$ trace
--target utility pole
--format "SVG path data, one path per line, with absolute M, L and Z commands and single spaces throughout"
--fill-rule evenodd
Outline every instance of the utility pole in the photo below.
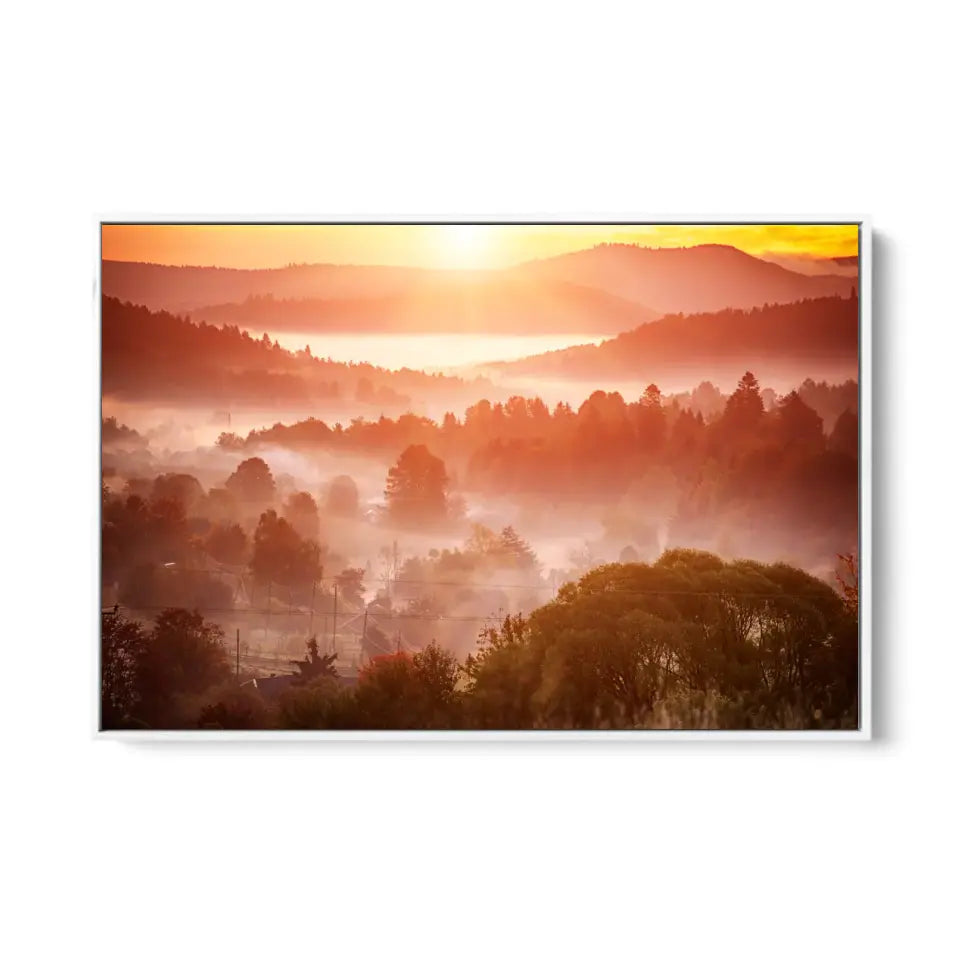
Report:
M 309 625 L 308 638 L 313 636 L 313 628 L 314 610 L 316 590 L 316 578 L 313 580 L 311 600 Z
M 368 609 L 365 603 L 364 611 L 362 633 L 360 657 L 361 660 L 365 656 L 366 644 Z
M 264 645 L 265 647 L 269 627 L 270 615 L 272 600 L 272 581 L 268 581 L 268 599 L 265 622 L 264 633 Z
M 240 632 L 238 627 L 236 630 L 236 678 L 239 682 L 240 658 Z
M 337 615 L 338 593 L 338 585 L 335 580 L 334 585 L 333 621 L 333 636 L 332 641 L 333 653 L 336 654 Z

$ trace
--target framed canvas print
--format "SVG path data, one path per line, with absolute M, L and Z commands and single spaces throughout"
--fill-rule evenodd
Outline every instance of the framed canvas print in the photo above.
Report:
M 102 222 L 99 313 L 102 353 L 99 731 L 114 737 L 373 738 L 868 738 L 870 733 L 869 529 L 870 485 L 870 243 L 865 221 L 648 222 L 598 219 L 594 222 Z

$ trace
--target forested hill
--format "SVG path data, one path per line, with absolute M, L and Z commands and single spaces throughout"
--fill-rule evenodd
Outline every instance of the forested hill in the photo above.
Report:
M 614 335 L 660 316 L 633 299 L 627 300 L 605 290 L 570 282 L 561 277 L 540 277 L 499 270 L 445 270 L 343 265 L 301 265 L 272 270 L 237 270 L 104 261 L 102 269 L 104 294 L 172 312 L 188 311 L 198 321 L 258 329 L 328 332 L 413 333 L 501 333 L 551 334 L 564 333 Z
M 812 276 L 758 258 L 730 245 L 708 244 L 682 248 L 652 248 L 626 244 L 607 244 L 529 263 L 514 269 L 525 277 L 552 278 L 589 286 L 626 299 L 636 301 L 661 314 L 706 312 L 730 308 L 747 309 L 770 303 L 788 303 L 810 298 L 847 294 L 856 282 L 849 277 L 824 274 Z
M 815 275 L 795 269 L 797 263 L 766 261 L 729 245 L 708 244 L 682 248 L 651 248 L 628 244 L 606 244 L 504 269 L 465 270 L 342 264 L 299 264 L 277 269 L 234 269 L 102 261 L 102 292 L 111 297 L 175 312 L 213 308 L 220 313 L 203 318 L 221 323 L 261 325 L 269 309 L 272 329 L 289 328 L 294 321 L 302 329 L 358 329 L 385 332 L 451 332 L 618 333 L 665 313 L 714 311 L 727 308 L 748 309 L 770 303 L 785 303 L 825 296 L 848 295 L 857 278 L 832 274 L 830 266 L 820 266 Z M 856 257 L 852 263 L 835 264 L 837 272 L 856 267 Z
M 254 329 L 395 334 L 428 333 L 459 333 L 512 334 L 520 330 L 528 334 L 581 334 L 614 335 L 660 316 L 641 305 L 595 289 L 562 282 L 527 282 L 494 274 L 488 279 L 469 282 L 434 281 L 402 294 L 379 298 L 327 299 L 276 299 L 271 296 L 253 297 L 241 303 L 222 304 L 193 311 L 194 318 L 210 323 L 234 325 Z
M 728 309 L 712 313 L 669 315 L 596 345 L 579 346 L 489 366 L 502 373 L 526 376 L 558 376 L 578 379 L 619 377 L 626 375 L 656 376 L 658 372 L 703 364 L 707 367 L 728 362 L 742 363 L 759 359 L 771 361 L 820 361 L 857 363 L 859 306 L 856 296 L 837 296 L 744 310 Z
M 179 266 L 148 263 L 103 260 L 102 265 L 102 285 L 106 295 L 157 309 L 184 311 L 217 304 L 241 302 L 251 297 L 262 296 L 295 299 L 316 297 L 347 298 L 360 296 L 379 297 L 390 296 L 408 288 L 424 272 L 413 268 L 322 264 L 301 264 L 275 269 L 237 269 L 206 266 Z
M 461 395 L 467 386 L 489 395 L 491 384 L 478 379 L 470 386 L 460 379 L 408 370 L 390 371 L 367 364 L 344 364 L 311 356 L 308 350 L 289 352 L 265 336 L 259 340 L 236 328 L 211 326 L 165 312 L 153 312 L 145 307 L 103 296 L 102 302 L 102 394 L 129 399 L 238 403 L 270 405 L 317 400 L 345 400 L 367 402 L 384 407 L 409 407 L 411 397 L 442 399 Z

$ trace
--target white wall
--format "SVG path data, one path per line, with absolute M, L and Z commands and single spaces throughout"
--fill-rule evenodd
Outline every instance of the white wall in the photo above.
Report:
M 635 955 L 741 957 L 942 956 L 956 939 L 948 923 L 957 852 L 954 722 L 958 635 L 955 612 L 957 307 L 956 298 L 956 156 L 948 84 L 957 85 L 952 35 L 938 4 L 619 4 L 411 3 L 167 5 L 18 5 L 5 16 L 4 194 L 3 521 L 5 807 L 6 942 L 11 956 L 185 957 L 578 956 Z M 410 216 L 575 214 L 872 216 L 875 228 L 876 468 L 876 742 L 839 745 L 269 745 L 137 746 L 92 741 L 96 524 L 95 223 L 100 215 Z

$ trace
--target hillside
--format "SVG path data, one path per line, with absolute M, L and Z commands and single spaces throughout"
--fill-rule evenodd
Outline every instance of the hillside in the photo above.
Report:
M 856 364 L 858 349 L 859 304 L 856 297 L 828 297 L 746 310 L 729 309 L 708 313 L 670 315 L 596 345 L 590 344 L 490 366 L 491 370 L 514 376 L 544 376 L 580 379 L 637 375 L 654 376 L 662 370 L 752 361 L 758 358 L 782 361 L 838 361 Z
M 321 264 L 293 265 L 284 268 L 247 270 L 212 267 L 170 266 L 157 264 L 103 260 L 102 265 L 102 292 L 106 296 L 147 306 L 152 309 L 182 312 L 224 303 L 237 303 L 256 296 L 297 299 L 323 297 L 333 298 L 378 297 L 390 296 L 408 288 L 423 271 L 407 268 Z
M 526 277 L 502 271 L 449 271 L 328 265 L 304 265 L 275 270 L 232 270 L 108 262 L 103 263 L 103 294 L 158 309 L 189 313 L 195 319 L 219 325 L 232 324 L 257 330 L 293 330 L 315 332 L 439 333 L 512 333 L 521 328 L 528 334 L 560 333 L 611 334 L 625 331 L 660 315 L 637 303 L 561 279 Z
M 732 246 L 704 245 L 682 248 L 650 248 L 624 244 L 608 244 L 521 265 L 513 269 L 519 275 L 544 279 L 559 279 L 596 288 L 617 296 L 638 302 L 659 313 L 697 313 L 731 308 L 748 309 L 770 303 L 787 303 L 809 298 L 850 294 L 851 278 L 832 275 L 804 275 L 750 255 Z
M 235 328 L 220 328 L 103 296 L 102 301 L 102 387 L 104 396 L 132 399 L 164 400 L 179 403 L 216 401 L 223 404 L 255 404 L 265 408 L 286 403 L 334 402 L 369 403 L 377 407 L 408 409 L 412 399 L 462 397 L 465 388 L 481 391 L 491 385 L 480 380 L 469 385 L 461 379 L 409 370 L 389 371 L 367 364 L 345 364 L 314 357 L 304 350 L 293 354 L 266 338 L 256 339 Z
M 480 279 L 448 279 L 432 277 L 405 293 L 376 298 L 283 300 L 270 297 L 253 297 L 239 304 L 223 304 L 191 311 L 194 319 L 220 325 L 230 324 L 255 330 L 337 331 L 348 330 L 352 333 L 484 333 L 511 334 L 520 329 L 527 333 L 617 334 L 654 319 L 659 315 L 640 305 L 594 289 L 563 282 L 531 282 L 496 274 Z

